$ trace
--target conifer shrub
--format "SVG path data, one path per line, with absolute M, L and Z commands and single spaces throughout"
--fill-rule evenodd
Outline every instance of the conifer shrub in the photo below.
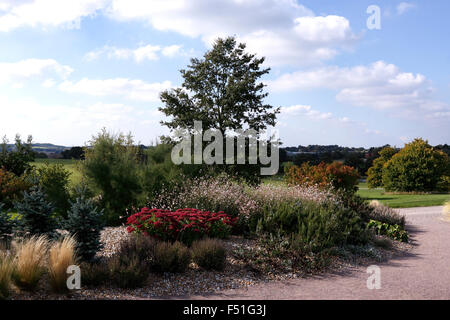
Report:
M 4 210 L 4 204 L 0 203 L 0 242 L 2 242 L 9 243 L 12 237 L 14 230 L 16 223 L 15 225 L 15 220 L 13 220 L 11 216 L 8 214 L 6 210 Z
M 73 235 L 77 242 L 76 249 L 79 256 L 82 260 L 91 260 L 101 248 L 100 237 L 100 233 L 103 227 L 102 215 L 103 211 L 98 209 L 94 204 L 93 200 L 88 198 L 88 194 L 86 186 L 79 186 L 76 191 L 77 195 L 75 201 L 71 203 L 71 208 L 67 214 L 67 218 L 63 223 L 66 230 Z
M 32 186 L 30 190 L 23 193 L 23 200 L 15 203 L 15 207 L 18 213 L 21 215 L 19 227 L 25 234 L 41 236 L 39 235 L 45 235 L 50 238 L 56 237 L 56 232 L 55 232 L 57 225 L 53 215 L 54 211 L 54 207 L 47 199 L 46 195 L 41 187 L 37 184 Z

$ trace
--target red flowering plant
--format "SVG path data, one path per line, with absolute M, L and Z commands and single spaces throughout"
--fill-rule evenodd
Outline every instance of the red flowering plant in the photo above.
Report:
M 229 236 L 238 218 L 233 218 L 221 211 L 217 213 L 190 208 L 180 209 L 174 212 L 167 210 L 143 208 L 141 211 L 129 217 L 127 221 L 127 231 L 131 233 L 142 233 L 164 241 L 181 241 L 188 245 L 192 244 L 192 242 L 207 236 L 211 238 L 225 238 Z

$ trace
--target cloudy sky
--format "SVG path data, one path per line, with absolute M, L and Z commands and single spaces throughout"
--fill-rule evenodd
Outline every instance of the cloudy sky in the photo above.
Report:
M 268 103 L 282 107 L 277 126 L 284 145 L 335 144 L 347 146 L 375 146 L 389 144 L 400 146 L 416 137 L 426 138 L 433 144 L 450 143 L 450 43 L 448 39 L 450 2 L 446 0 L 404 2 L 392 0 L 348 0 L 342 1 L 318 0 L 79 0 L 0 0 L 0 135 L 32 134 L 35 141 L 67 145 L 82 145 L 103 127 L 113 131 L 131 131 L 140 143 L 149 144 L 161 135 L 169 132 L 158 123 L 164 117 L 159 111 L 159 91 L 178 86 L 183 82 L 178 70 L 186 67 L 191 57 L 199 57 L 210 47 L 212 40 L 219 36 L 235 35 L 241 41 L 246 43 L 249 51 L 265 57 L 271 73 L 263 79 L 269 92 Z M 381 10 L 381 30 L 369 29 L 367 7 L 377 5 Z

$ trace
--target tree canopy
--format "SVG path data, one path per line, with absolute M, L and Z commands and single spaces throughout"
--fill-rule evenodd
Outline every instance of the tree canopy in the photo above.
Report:
M 264 75 L 269 73 L 270 68 L 261 68 L 265 58 L 257 58 L 255 54 L 245 53 L 246 44 L 237 43 L 235 37 L 229 37 L 224 39 L 220 38 L 215 41 L 211 50 L 207 51 L 201 59 L 195 58 L 191 59 L 191 64 L 184 70 L 180 71 L 184 81 L 181 87 L 161 92 L 161 99 L 165 106 L 159 109 L 171 120 L 160 122 L 172 130 L 177 129 L 184 129 L 192 132 L 194 125 L 194 120 L 203 122 L 203 129 L 218 129 L 225 135 L 227 130 L 235 130 L 247 127 L 257 131 L 264 130 L 268 126 L 275 125 L 276 115 L 280 109 L 264 103 L 268 93 L 264 92 L 265 85 L 258 80 Z

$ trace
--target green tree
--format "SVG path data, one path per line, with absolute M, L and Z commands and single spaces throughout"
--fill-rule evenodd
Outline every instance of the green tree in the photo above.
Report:
M 179 128 L 193 130 L 194 120 L 202 121 L 203 128 L 220 130 L 224 135 L 229 130 L 241 129 L 244 125 L 258 131 L 274 125 L 279 108 L 275 109 L 262 101 L 269 95 L 264 92 L 265 85 L 257 80 L 271 70 L 261 68 L 265 59 L 245 52 L 245 44 L 237 44 L 235 37 L 229 37 L 224 39 L 220 38 L 215 41 L 211 50 L 206 52 L 202 59 L 193 58 L 186 70 L 180 70 L 184 81 L 181 88 L 161 92 L 161 99 L 165 106 L 160 108 L 163 113 L 171 118 L 171 120 L 161 122 L 172 130 Z
M 8 140 L 5 136 L 1 145 L 0 146 L 0 168 L 3 168 L 7 171 L 14 173 L 15 175 L 20 176 L 26 171 L 31 168 L 30 162 L 34 161 L 35 157 L 35 153 L 32 148 L 32 136 L 29 136 L 26 142 L 22 141 L 20 135 L 16 135 L 15 140 L 14 146 L 8 146 Z
M 373 166 L 369 168 L 368 173 L 367 181 L 369 188 L 383 187 L 383 183 L 382 179 L 383 175 L 383 168 L 386 163 L 390 160 L 397 151 L 393 147 L 388 146 L 384 148 L 379 152 L 379 157 L 373 161 Z
M 51 164 L 47 162 L 45 165 L 37 169 L 37 174 L 39 177 L 40 184 L 48 199 L 55 206 L 55 210 L 59 216 L 66 217 L 67 212 L 70 207 L 69 201 L 70 199 L 70 195 L 68 190 L 69 180 L 71 173 L 67 170 L 66 170 L 62 164 Z
M 404 192 L 417 191 L 433 191 L 437 189 L 438 183 L 443 176 L 448 176 L 450 172 L 450 164 L 448 156 L 444 152 L 436 150 L 427 143 L 429 142 L 419 138 L 408 144 L 388 161 L 383 167 L 383 173 L 382 177 L 383 185 L 387 191 L 400 191 Z
M 106 129 L 102 129 L 102 131 L 90 141 L 90 146 L 86 148 L 85 159 L 81 164 L 81 169 L 89 184 L 95 192 L 100 195 L 102 207 L 105 209 L 104 221 L 111 225 L 116 225 L 121 223 L 121 217 L 125 216 L 127 208 L 136 205 L 137 199 L 141 191 L 141 187 L 139 175 L 139 148 L 135 146 L 131 135 L 126 136 L 122 133 L 118 134 L 113 134 L 106 131 Z

